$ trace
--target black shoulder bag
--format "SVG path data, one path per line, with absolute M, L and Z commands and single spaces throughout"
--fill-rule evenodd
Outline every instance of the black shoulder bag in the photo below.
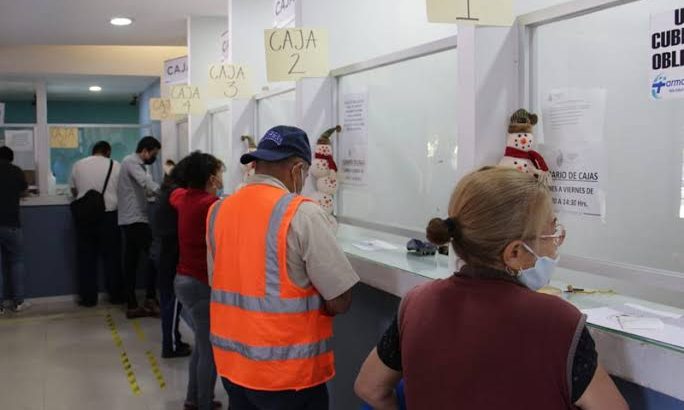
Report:
M 113 167 L 113 160 L 110 159 L 110 164 L 102 192 L 90 189 L 83 197 L 73 201 L 70 205 L 71 212 L 75 223 L 79 226 L 86 226 L 99 223 L 106 211 L 104 198 L 104 194 L 107 188 Z

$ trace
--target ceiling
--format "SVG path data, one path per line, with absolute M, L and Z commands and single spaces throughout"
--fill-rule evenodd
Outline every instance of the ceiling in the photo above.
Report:
M 133 95 L 138 95 L 154 82 L 158 81 L 158 77 L 118 76 L 54 76 L 45 78 L 47 86 L 48 100 L 111 101 L 130 101 Z M 0 78 L 0 101 L 29 101 L 33 99 L 34 91 L 33 80 L 25 78 Z M 91 92 L 87 89 L 92 85 L 102 86 L 102 91 L 97 93 Z
M 0 0 L 0 46 L 43 45 L 152 45 L 173 46 L 186 44 L 186 17 L 191 15 L 202 16 L 226 16 L 228 0 L 46 0 Z M 127 27 L 116 27 L 109 24 L 109 20 L 117 15 L 134 18 L 134 24 Z

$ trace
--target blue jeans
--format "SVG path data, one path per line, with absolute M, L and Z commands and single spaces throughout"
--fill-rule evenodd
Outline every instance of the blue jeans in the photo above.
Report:
M 214 389 L 217 377 L 212 347 L 210 340 L 210 326 L 209 311 L 211 290 L 209 286 L 189 276 L 178 274 L 175 279 L 175 291 L 177 297 L 183 305 L 183 311 L 189 313 L 192 322 L 188 324 L 195 333 L 195 347 L 192 352 L 189 368 L 189 378 L 186 401 L 196 404 L 199 410 L 213 410 Z
M 1 257 L 7 260 L 1 260 L 0 265 L 3 269 L 3 273 L 0 277 L 0 304 L 4 298 L 4 288 L 3 284 L 5 276 L 9 279 L 13 288 L 11 294 L 16 305 L 23 303 L 25 295 L 25 287 L 24 283 L 25 279 L 24 251 L 23 242 L 23 234 L 21 228 L 5 227 L 0 226 L 0 253 Z M 4 273 L 4 267 L 9 267 L 9 276 Z

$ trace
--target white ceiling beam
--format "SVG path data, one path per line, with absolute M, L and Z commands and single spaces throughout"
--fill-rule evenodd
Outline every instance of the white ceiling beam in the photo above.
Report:
M 163 61 L 172 58 L 185 55 L 187 51 L 187 47 L 147 46 L 20 46 L 18 47 L 0 47 L 0 75 L 16 75 L 33 76 L 63 74 L 86 75 L 161 76 L 163 69 Z

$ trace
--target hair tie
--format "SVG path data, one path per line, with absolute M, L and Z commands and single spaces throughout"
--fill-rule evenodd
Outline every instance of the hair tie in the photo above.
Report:
M 453 218 L 447 218 L 443 220 L 447 228 L 449 234 L 452 239 L 459 240 L 461 236 L 460 226 L 459 225 L 457 221 Z

